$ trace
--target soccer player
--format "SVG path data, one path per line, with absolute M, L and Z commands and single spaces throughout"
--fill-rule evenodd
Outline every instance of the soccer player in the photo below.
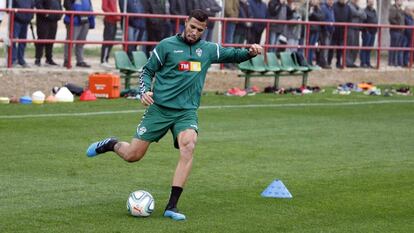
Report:
M 207 26 L 208 16 L 204 11 L 197 9 L 191 12 L 185 23 L 184 31 L 180 34 L 164 39 L 155 47 L 149 60 L 143 69 L 143 73 L 140 78 L 141 101 L 147 108 L 136 130 L 135 136 L 130 143 L 119 141 L 115 138 L 108 138 L 91 144 L 87 150 L 87 156 L 92 157 L 109 151 L 113 151 L 126 161 L 131 162 L 139 161 L 145 154 L 151 142 L 158 142 L 170 129 L 173 136 L 175 148 L 179 149 L 180 157 L 173 178 L 170 198 L 163 215 L 177 221 L 186 219 L 185 215 L 178 211 L 177 204 L 191 170 L 194 150 L 197 141 L 198 123 L 197 111 L 207 71 L 212 63 L 239 63 L 247 60 L 261 53 L 262 49 L 261 45 L 253 44 L 247 49 L 224 48 L 217 44 L 205 41 L 200 39 Z M 151 86 L 154 76 L 155 80 L 152 88 Z

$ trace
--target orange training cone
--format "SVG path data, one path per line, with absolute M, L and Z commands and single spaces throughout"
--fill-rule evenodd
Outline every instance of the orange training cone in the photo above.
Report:
M 96 97 L 90 90 L 85 90 L 80 97 L 80 101 L 96 101 L 97 98 Z

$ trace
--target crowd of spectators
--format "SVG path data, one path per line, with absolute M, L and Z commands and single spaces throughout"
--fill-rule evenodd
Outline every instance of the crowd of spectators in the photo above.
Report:
M 368 0 L 364 1 L 360 0 L 309 0 L 309 4 L 302 1 L 286 0 L 270 0 L 266 6 L 262 0 L 249 0 L 248 3 L 252 12 L 257 11 L 257 13 L 269 19 L 289 21 L 305 21 L 329 23 L 339 23 L 378 24 L 378 16 L 374 0 Z M 269 40 L 269 45 L 279 45 L 284 44 L 290 47 L 285 50 L 294 51 L 298 50 L 298 45 L 305 45 L 305 38 L 309 38 L 308 45 L 317 46 L 342 46 L 346 43 L 347 46 L 357 47 L 361 46 L 368 47 L 373 47 L 376 40 L 378 28 L 374 27 L 365 27 L 349 26 L 345 37 L 345 26 L 319 25 L 311 25 L 309 29 L 309 35 L 306 35 L 307 31 L 305 25 L 295 24 L 275 24 L 270 25 Z M 344 58 L 342 49 L 327 49 L 323 48 L 319 49 L 311 48 L 308 52 L 307 59 L 310 64 L 316 64 L 326 69 L 331 69 L 334 61 L 337 68 L 347 67 L 352 68 L 358 67 L 369 68 L 374 68 L 371 64 L 371 49 L 348 49 Z M 395 0 L 389 11 L 389 17 L 388 22 L 392 25 L 402 25 L 413 26 L 414 8 L 407 7 L 403 10 L 403 0 Z M 412 41 L 412 30 L 408 29 L 404 29 L 390 28 L 390 47 L 401 47 L 410 48 Z M 404 67 L 409 65 L 410 55 L 409 51 L 389 50 L 389 66 L 399 66 Z M 249 34 L 256 34 L 255 40 L 247 40 L 248 43 L 256 43 L 260 42 L 260 38 L 257 34 L 261 28 L 253 26 Z M 253 4 L 265 6 L 265 10 L 252 7 Z M 284 50 L 282 47 L 269 49 L 275 51 Z M 230 38 L 226 38 L 227 43 L 234 42 Z M 227 35 L 232 36 L 231 31 L 227 30 Z M 359 57 L 359 64 L 356 63 Z M 363 3 L 366 7 L 362 8 Z
M 375 44 L 378 29 L 374 27 L 360 27 L 352 26 L 348 27 L 347 38 L 344 37 L 345 31 L 344 26 L 322 25 L 311 25 L 308 31 L 303 24 L 295 23 L 302 21 L 377 24 L 378 20 L 377 12 L 374 6 L 374 0 L 367 0 L 365 9 L 361 7 L 362 0 L 309 0 L 308 4 L 302 1 L 288 0 L 226 0 L 224 7 L 214 0 L 102 0 L 102 11 L 109 13 L 116 13 L 120 12 L 158 14 L 187 15 L 194 9 L 203 9 L 212 17 L 223 13 L 225 17 L 281 20 L 293 22 L 291 23 L 271 23 L 268 37 L 269 51 L 279 52 L 283 50 L 304 52 L 298 45 L 305 45 L 305 38 L 310 38 L 306 44 L 316 46 L 308 50 L 307 57 L 308 63 L 318 65 L 326 69 L 331 69 L 335 57 L 336 67 L 357 67 L 372 68 L 371 61 L 371 49 L 351 49 L 346 52 L 345 61 L 341 49 L 335 49 L 317 48 L 317 45 L 326 46 L 341 46 L 345 44 L 345 38 L 348 46 L 362 46 L 371 47 Z M 73 20 L 73 29 L 71 30 L 71 15 L 60 13 L 36 13 L 36 30 L 38 39 L 55 40 L 58 24 L 62 18 L 67 30 L 66 40 L 86 40 L 89 30 L 95 28 L 95 16 L 86 14 L 74 15 Z M 128 41 L 158 41 L 176 33 L 176 21 L 157 18 L 128 17 Z M 225 34 L 224 43 L 229 44 L 259 43 L 264 41 L 265 23 L 227 21 L 225 28 Z M 66 10 L 83 12 L 94 11 L 91 0 L 13 0 L 12 8 L 41 9 L 61 11 Z M 407 7 L 403 10 L 403 0 L 395 0 L 389 11 L 389 25 L 414 25 L 414 12 L 412 8 Z M 116 15 L 105 15 L 103 22 L 104 26 L 103 35 L 103 41 L 115 41 L 117 29 L 124 26 L 124 17 Z M 35 14 L 17 12 L 14 16 L 13 38 L 26 39 L 29 26 Z M 412 30 L 396 28 L 390 28 L 390 47 L 411 47 L 412 39 Z M 58 65 L 53 59 L 53 43 L 35 43 L 35 66 L 41 66 L 43 54 L 45 52 L 45 64 L 52 66 Z M 389 50 L 388 62 L 389 66 L 407 66 L 410 59 L 410 51 Z M 26 43 L 13 43 L 12 66 L 29 67 L 24 57 Z M 84 43 L 75 43 L 74 50 L 77 67 L 91 67 L 84 59 Z M 103 44 L 101 50 L 101 66 L 110 67 L 109 62 L 112 45 Z M 213 33 L 216 22 L 210 21 L 203 36 L 205 40 L 213 41 Z M 69 44 L 64 45 L 64 66 L 68 66 L 69 58 Z M 152 50 L 153 45 L 139 46 L 148 56 Z M 137 50 L 137 45 L 128 45 L 127 52 L 131 56 L 133 51 Z M 0 0 L 0 8 L 4 8 L 9 0 Z M 179 31 L 183 30 L 184 24 L 183 20 L 178 23 Z M 0 23 L 5 15 L 0 13 Z M 277 45 L 287 45 L 288 48 L 282 47 Z

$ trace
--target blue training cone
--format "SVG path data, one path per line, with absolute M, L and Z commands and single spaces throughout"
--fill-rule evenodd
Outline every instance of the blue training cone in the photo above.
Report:
M 292 196 L 291 194 L 281 180 L 275 179 L 261 194 L 262 197 L 283 198 L 292 198 Z

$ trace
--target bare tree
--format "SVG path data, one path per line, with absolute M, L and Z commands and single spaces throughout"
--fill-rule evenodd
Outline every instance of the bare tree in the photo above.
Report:
M 389 7 L 390 9 L 391 4 L 391 0 L 377 0 L 377 6 L 382 6 L 380 7 L 382 8 L 377 11 L 380 12 L 381 18 L 379 19 L 381 24 L 389 24 L 388 19 Z
M 382 24 L 389 24 L 388 18 L 390 6 L 392 1 L 390 0 L 377 0 L 377 6 L 381 8 L 377 10 L 380 17 L 379 19 L 379 23 Z M 381 45 L 384 46 L 388 46 L 390 41 L 389 34 L 389 29 L 384 29 L 382 30 L 382 34 Z

